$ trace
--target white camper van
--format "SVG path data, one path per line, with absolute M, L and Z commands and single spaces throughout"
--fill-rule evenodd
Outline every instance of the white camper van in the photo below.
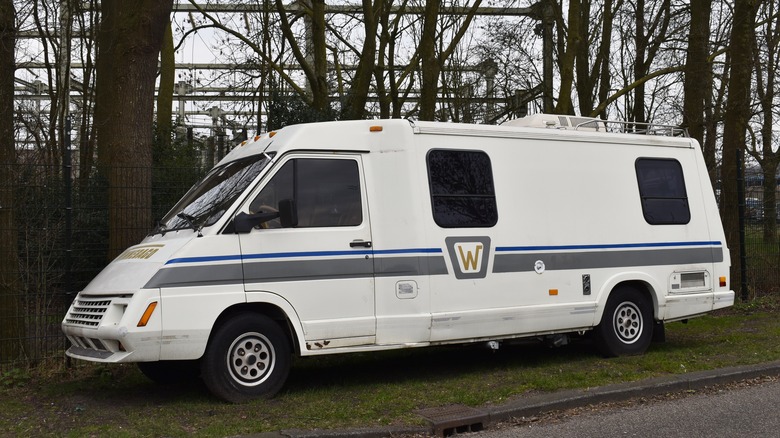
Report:
M 142 242 L 121 254 L 78 294 L 61 325 L 71 344 L 67 356 L 97 362 L 136 362 L 148 376 L 159 379 L 195 363 L 210 390 L 223 399 L 237 402 L 278 392 L 287 377 L 292 355 L 306 356 L 486 341 L 495 347 L 501 340 L 591 332 L 604 355 L 642 354 L 665 321 L 682 320 L 734 304 L 734 292 L 729 289 L 729 255 L 713 192 L 698 143 L 654 126 L 640 135 L 611 132 L 607 121 L 542 115 L 493 126 L 390 120 L 334 122 L 290 126 L 236 147 L 200 182 L 194 186 Z

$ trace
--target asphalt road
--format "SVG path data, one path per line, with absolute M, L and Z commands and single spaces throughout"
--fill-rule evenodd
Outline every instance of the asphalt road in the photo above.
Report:
M 469 438 L 542 437 L 670 437 L 701 438 L 722 437 L 780 437 L 780 361 L 664 376 L 641 381 L 620 383 L 601 387 L 553 392 L 515 398 L 504 403 L 475 408 L 455 405 L 437 413 L 417 411 L 418 415 L 429 420 L 429 426 L 395 426 L 332 430 L 283 430 L 245 436 L 255 438 L 366 438 L 443 436 L 454 427 L 460 432 L 453 436 Z M 478 429 L 485 429 L 477 433 L 466 433 Z
M 606 403 L 598 406 L 584 407 L 557 414 L 519 421 L 512 425 L 500 425 L 481 432 L 460 436 L 472 438 L 545 437 L 697 437 L 761 437 L 780 436 L 780 416 L 777 411 L 780 404 L 780 381 L 776 378 L 766 378 L 755 381 L 738 383 L 690 393 L 681 393 L 621 403 Z

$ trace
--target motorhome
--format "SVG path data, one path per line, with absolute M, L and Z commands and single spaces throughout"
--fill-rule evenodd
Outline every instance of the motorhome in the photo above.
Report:
M 578 333 L 591 335 L 602 354 L 613 356 L 644 353 L 665 322 L 687 319 L 734 304 L 734 294 L 729 285 L 730 258 L 714 195 L 699 145 L 670 127 L 628 125 L 568 116 L 538 115 L 495 126 L 396 120 L 340 121 L 289 126 L 238 145 L 174 206 L 144 241 L 120 254 L 75 298 L 61 325 L 71 344 L 67 356 L 95 362 L 137 362 L 144 373 L 160 381 L 194 367 L 214 394 L 233 403 L 275 394 L 285 382 L 293 357 L 478 342 L 497 347 L 504 341 L 529 337 L 555 339 Z

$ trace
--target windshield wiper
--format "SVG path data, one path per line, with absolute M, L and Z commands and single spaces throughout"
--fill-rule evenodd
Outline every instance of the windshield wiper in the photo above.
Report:
M 193 230 L 198 231 L 198 227 L 196 223 L 195 224 L 196 218 L 188 214 L 181 212 L 176 215 L 176 216 L 186 221 Z
M 167 226 L 160 221 L 158 220 L 156 225 L 150 235 L 160 234 L 164 236 L 167 231 Z
M 193 230 L 197 232 L 197 237 L 201 237 L 203 236 L 201 231 L 202 227 L 197 225 L 196 222 L 196 218 L 188 214 L 182 212 L 177 214 L 177 218 L 178 217 L 184 220 L 191 226 Z

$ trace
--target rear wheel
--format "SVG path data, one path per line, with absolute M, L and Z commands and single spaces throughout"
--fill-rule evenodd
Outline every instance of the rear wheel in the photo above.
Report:
M 282 329 L 276 322 L 265 316 L 251 313 L 245 313 L 233 317 L 215 331 L 202 360 L 202 377 L 206 385 L 213 394 L 224 400 L 235 403 L 241 403 L 256 398 L 273 396 L 283 385 L 289 373 L 291 355 L 289 343 Z
M 628 286 L 620 286 L 613 291 L 608 300 L 600 323 L 594 330 L 597 345 L 602 354 L 609 357 L 643 354 L 647 349 L 653 338 L 653 328 L 654 324 L 651 304 L 648 298 L 636 289 Z

